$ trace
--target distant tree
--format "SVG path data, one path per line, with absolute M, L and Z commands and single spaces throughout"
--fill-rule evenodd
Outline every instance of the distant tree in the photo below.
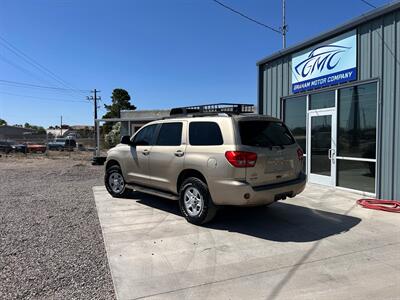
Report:
M 4 125 L 8 125 L 7 124 L 6 120 L 2 119 L 0 119 L 0 126 Z
M 129 91 L 127 91 L 123 89 L 117 88 L 113 90 L 111 98 L 112 100 L 112 104 L 110 105 L 106 105 L 106 104 L 103 106 L 107 109 L 107 113 L 102 117 L 105 118 L 119 118 L 120 116 L 120 110 L 136 110 L 136 106 L 131 104 L 130 102 L 131 98 L 128 92 Z
M 81 137 L 86 138 L 92 137 L 93 135 L 93 130 L 92 130 L 87 126 L 85 126 L 81 131 L 80 129 L 80 133 Z
M 34 133 L 41 134 L 46 134 L 46 131 L 44 127 L 40 126 L 32 125 L 27 122 L 24 124 L 24 128 L 27 128 L 32 129 L 36 132 Z
M 117 88 L 113 90 L 112 95 L 111 97 L 112 101 L 111 105 L 104 105 L 107 111 L 107 113 L 103 115 L 104 120 L 105 119 L 110 118 L 120 118 L 120 111 L 123 110 L 136 110 L 136 106 L 131 104 L 130 102 L 131 98 L 129 94 L 125 89 Z M 102 132 L 105 134 L 109 133 L 112 127 L 112 123 L 108 122 L 106 122 L 102 127 Z

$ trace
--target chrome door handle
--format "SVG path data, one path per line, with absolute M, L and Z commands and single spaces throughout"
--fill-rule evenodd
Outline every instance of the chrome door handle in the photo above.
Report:
M 173 154 L 178 157 L 182 157 L 184 154 L 184 152 L 180 150 L 177 151 Z
M 146 156 L 150 154 L 150 151 L 146 149 L 144 150 L 143 150 L 142 154 Z

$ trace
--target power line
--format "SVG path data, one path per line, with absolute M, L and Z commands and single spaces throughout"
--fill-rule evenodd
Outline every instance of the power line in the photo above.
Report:
M 59 76 L 29 56 L 4 38 L 0 36 L 0 44 L 1 44 L 10 51 L 23 60 L 54 80 L 56 81 L 63 86 L 70 89 L 72 91 L 78 92 L 79 94 L 79 90 L 71 86 L 67 83 Z
M 248 16 L 227 5 L 217 0 L 211 0 L 213 1 L 219 5 L 239 15 L 244 18 L 257 24 L 275 32 L 279 34 L 282 34 L 282 32 L 278 29 L 272 27 L 263 23 Z
M 33 77 L 40 81 L 43 81 L 47 83 L 48 84 L 50 84 L 50 82 L 46 80 L 44 80 L 36 74 L 35 74 L 29 70 L 13 62 L 5 57 L 1 55 L 0 54 L 0 59 L 8 64 L 21 71 L 22 73 L 31 75 Z
M 51 96 L 49 97 L 53 97 L 53 95 L 58 95 L 70 98 L 71 97 L 73 97 L 81 99 L 84 98 L 79 94 L 71 94 L 70 91 L 58 90 L 48 89 L 44 89 L 28 86 L 21 85 L 17 85 L 10 83 L 6 83 L 0 82 L 0 90 L 5 87 L 9 87 L 11 92 L 15 90 L 13 89 L 17 89 L 19 93 L 19 89 L 24 89 L 28 91 L 27 92 L 31 93 L 30 92 L 40 93 L 40 95 L 45 94 Z
M 0 84 L 2 84 L 2 83 L 7 85 L 11 84 L 19 86 L 31 87 L 36 88 L 49 89 L 54 90 L 67 91 L 71 91 L 71 89 L 57 87 L 51 86 L 35 85 L 37 84 L 26 83 L 13 81 L 5 80 L 0 79 Z M 90 90 L 77 90 L 83 92 L 87 92 Z
M 2 94 L 14 96 L 26 98 L 31 98 L 41 100 L 61 102 L 75 102 L 86 103 L 90 103 L 89 101 L 81 100 L 72 100 L 52 98 L 37 97 L 35 96 L 25 95 L 12 93 L 0 91 L 0 94 Z
M 376 6 L 369 2 L 365 0 L 359 0 L 361 1 L 367 5 L 373 8 L 378 8 Z

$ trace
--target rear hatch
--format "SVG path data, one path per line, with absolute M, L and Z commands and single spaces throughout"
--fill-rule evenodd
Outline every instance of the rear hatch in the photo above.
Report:
M 246 167 L 246 181 L 253 186 L 260 186 L 288 181 L 297 178 L 302 168 L 302 153 L 295 140 L 285 124 L 276 119 L 270 119 L 260 117 L 256 118 L 244 118 L 238 120 L 238 129 L 241 142 L 240 150 L 243 151 L 253 152 L 257 154 L 257 159 L 254 167 Z

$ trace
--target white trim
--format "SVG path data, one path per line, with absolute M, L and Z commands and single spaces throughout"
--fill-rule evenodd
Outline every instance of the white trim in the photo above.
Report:
M 357 194 L 359 194 L 363 196 L 372 197 L 376 197 L 376 194 L 374 193 L 367 192 L 359 190 L 353 189 L 337 186 L 333 187 L 336 188 L 336 189 L 350 192 Z
M 375 162 L 375 164 L 377 160 L 375 159 L 362 158 L 352 157 L 346 157 L 336 156 L 336 159 L 345 160 L 353 161 L 370 162 Z
M 331 159 L 330 176 L 311 173 L 311 161 L 312 157 L 311 150 L 311 142 L 312 137 L 311 130 L 312 130 L 311 123 L 313 117 L 327 116 L 331 116 L 331 145 L 330 149 L 336 151 L 336 135 L 337 130 L 336 113 L 336 108 L 334 107 L 332 108 L 327 108 L 316 110 L 308 111 L 307 118 L 308 129 L 307 130 L 307 136 L 308 146 L 307 153 L 309 153 L 309 158 L 307 161 L 308 178 L 310 182 L 324 185 L 334 187 L 336 186 L 336 162 L 334 156 Z
M 379 78 L 375 77 L 370 79 L 353 81 L 348 83 L 328 87 L 289 95 L 281 97 L 281 104 L 286 100 L 296 98 L 306 97 L 306 150 L 307 154 L 303 156 L 307 158 L 306 169 L 307 177 L 309 180 L 310 161 L 309 157 L 310 149 L 309 126 L 309 114 L 317 111 L 320 112 L 328 111 L 331 109 L 335 109 L 334 117 L 336 118 L 336 134 L 338 136 L 337 123 L 338 123 L 339 105 L 340 90 L 346 88 L 351 88 L 356 86 L 360 86 L 368 84 L 376 83 L 376 107 L 377 105 L 376 114 L 376 158 L 374 159 L 351 157 L 335 156 L 335 169 L 337 169 L 337 159 L 343 160 L 367 162 L 373 162 L 376 164 L 375 169 L 375 194 L 341 187 L 337 186 L 337 170 L 335 170 L 335 188 L 341 189 L 354 192 L 368 196 L 373 196 L 377 195 L 379 189 L 377 184 L 380 180 L 380 168 L 381 162 L 377 159 L 380 155 L 379 147 L 382 133 L 380 132 L 381 108 L 381 95 L 380 90 L 381 86 Z M 310 110 L 309 108 L 310 96 L 313 94 L 320 93 L 335 90 L 335 107 Z M 283 119 L 285 111 L 282 106 L 281 114 Z M 336 142 L 338 137 L 336 136 Z
M 319 112 L 330 111 L 331 109 L 335 109 L 335 106 L 330 107 L 317 109 L 311 109 L 307 111 L 309 112 Z

